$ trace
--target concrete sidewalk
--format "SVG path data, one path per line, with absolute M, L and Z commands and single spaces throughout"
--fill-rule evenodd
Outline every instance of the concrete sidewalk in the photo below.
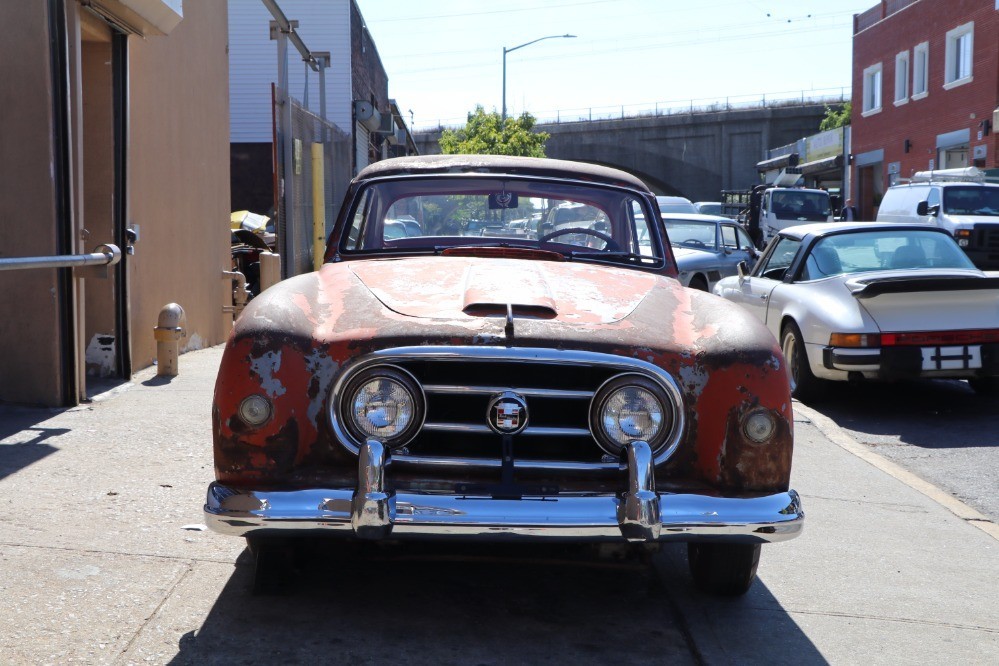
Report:
M 168 381 L 156 377 L 153 367 L 90 404 L 69 410 L 31 410 L 0 406 L 0 663 L 200 663 L 208 654 L 193 647 L 203 634 L 238 647 L 241 629 L 252 637 L 256 628 L 245 618 L 250 570 L 242 541 L 202 531 L 201 507 L 212 472 L 210 405 L 221 346 L 182 355 L 179 376 Z M 851 440 L 826 419 L 796 403 L 796 445 L 793 485 L 802 494 L 808 522 L 802 538 L 764 548 L 757 582 L 746 597 L 733 601 L 705 598 L 692 592 L 682 547 L 668 547 L 657 561 L 660 578 L 695 655 L 706 663 L 817 663 L 952 664 L 995 663 L 999 642 L 999 540 L 956 506 L 946 507 L 904 477 L 849 449 Z M 266 663 L 277 658 L 255 644 L 244 653 L 228 655 L 241 663 Z M 337 641 L 365 641 L 345 630 Z

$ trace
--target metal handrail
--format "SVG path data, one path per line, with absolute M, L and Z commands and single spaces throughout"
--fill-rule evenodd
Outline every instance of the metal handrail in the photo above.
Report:
M 92 254 L 6 258 L 0 257 L 0 271 L 36 268 L 56 268 L 101 265 L 113 265 L 119 262 L 122 254 L 120 248 L 113 244 L 104 244 L 97 247 Z

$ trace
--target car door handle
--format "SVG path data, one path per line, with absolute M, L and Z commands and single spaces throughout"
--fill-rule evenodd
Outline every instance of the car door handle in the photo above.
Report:
M 759 299 L 764 301 L 768 300 L 769 296 L 768 294 L 765 294 L 758 297 Z

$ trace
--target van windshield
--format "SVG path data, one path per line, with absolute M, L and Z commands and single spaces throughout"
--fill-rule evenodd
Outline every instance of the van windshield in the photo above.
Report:
M 772 195 L 772 211 L 778 219 L 804 221 L 826 221 L 830 213 L 830 201 L 828 193 L 803 190 L 775 190 Z
M 968 186 L 944 187 L 944 211 L 949 214 L 967 215 L 999 216 L 999 187 Z

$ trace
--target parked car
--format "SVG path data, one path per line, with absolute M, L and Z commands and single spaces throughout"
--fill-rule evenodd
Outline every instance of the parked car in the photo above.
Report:
M 720 278 L 737 274 L 737 266 L 741 261 L 751 265 L 758 255 L 755 245 L 743 227 L 727 217 L 692 214 L 665 214 L 663 219 L 678 268 L 678 277 L 684 286 L 708 292 Z
M 681 287 L 653 195 L 639 179 L 611 168 L 544 159 L 488 156 L 428 156 L 384 160 L 364 168 L 349 187 L 320 270 L 284 280 L 256 297 L 236 323 L 221 362 L 212 409 L 216 481 L 208 488 L 204 517 L 211 530 L 245 538 L 257 561 L 257 585 L 264 590 L 279 581 L 288 537 L 305 535 L 350 539 L 410 539 L 610 542 L 652 550 L 667 541 L 687 542 L 692 579 L 702 590 L 731 595 L 744 593 L 755 576 L 761 545 L 796 537 L 804 520 L 798 495 L 789 486 L 793 431 L 789 387 L 779 347 L 763 325 L 734 305 Z M 454 229 L 453 216 L 520 219 L 569 202 L 598 208 L 608 223 L 606 230 L 569 226 L 537 238 L 479 235 L 386 236 L 385 222 L 408 213 L 431 229 Z
M 759 318 L 781 342 L 794 395 L 805 400 L 817 396 L 827 381 L 939 378 L 966 379 L 976 391 L 992 395 L 999 391 L 999 278 L 977 270 L 950 235 L 942 230 L 921 225 L 864 222 L 812 224 L 787 228 L 772 240 L 751 273 L 723 279 L 714 286 L 714 293 L 739 304 Z
M 976 266 L 986 270 L 999 269 L 999 182 L 986 182 L 985 172 L 974 167 L 916 172 L 909 183 L 894 185 L 886 191 L 878 209 L 877 222 L 920 223 L 939 227 L 951 233 Z
M 715 202 L 701 201 L 693 204 L 698 214 L 713 215 L 722 215 L 722 206 L 721 202 Z
M 679 196 L 657 196 L 656 198 L 661 214 L 674 213 L 698 213 L 697 209 L 689 199 Z

